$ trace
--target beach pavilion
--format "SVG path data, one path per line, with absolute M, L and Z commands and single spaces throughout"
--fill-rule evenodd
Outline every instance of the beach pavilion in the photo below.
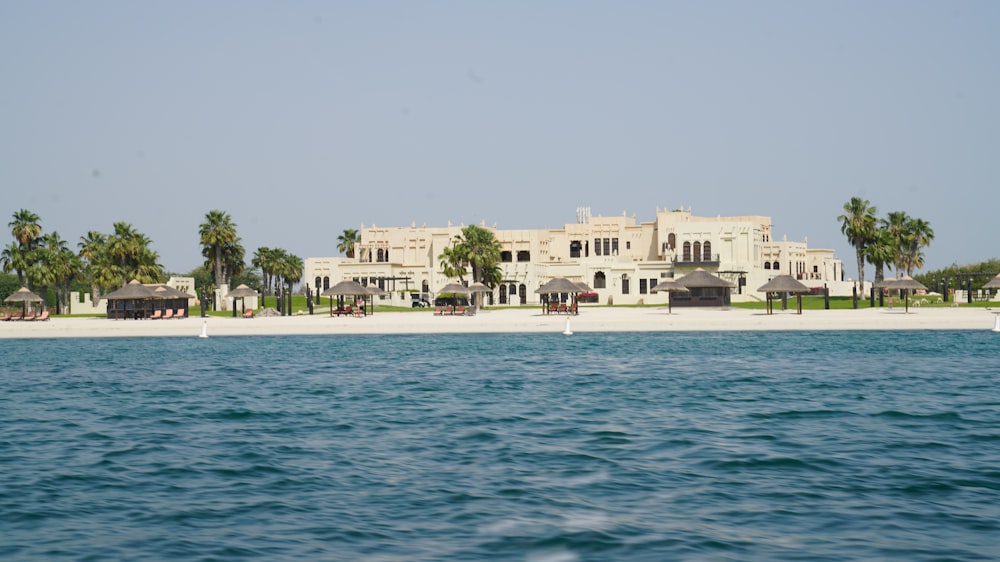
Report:
M 560 311 L 570 311 L 574 313 L 578 313 L 578 307 L 576 304 L 576 295 L 582 291 L 580 285 L 563 277 L 557 277 L 550 280 L 534 291 L 542 296 L 543 313 L 553 312 L 552 307 L 548 306 L 550 301 L 553 305 L 564 304 L 568 298 L 573 301 L 571 307 Z M 552 301 L 553 295 L 556 295 L 555 301 Z
M 320 296 L 330 296 L 330 316 L 345 314 L 351 315 L 355 312 L 350 306 L 344 307 L 344 297 L 349 296 L 357 298 L 366 298 L 370 293 L 366 288 L 356 281 L 350 280 L 344 280 L 323 291 Z M 333 296 L 337 297 L 338 306 L 334 310 L 333 303 Z
M 661 281 L 651 288 L 651 292 L 655 293 L 658 292 L 668 292 L 668 314 L 672 314 L 672 301 L 673 299 L 672 292 L 689 292 L 688 288 L 678 283 L 674 280 L 667 279 Z
M 683 307 L 703 307 L 726 306 L 730 305 L 730 291 L 736 285 L 707 272 L 701 267 L 677 279 L 676 282 L 690 291 L 686 294 L 678 295 L 673 299 L 675 305 Z
M 22 317 L 27 317 L 27 303 L 42 302 L 42 298 L 25 287 L 22 288 L 8 296 L 4 301 L 9 303 L 20 302 L 22 305 Z
M 156 294 L 154 289 L 141 283 L 133 278 L 128 284 L 104 297 L 108 301 L 107 308 L 107 319 L 136 319 L 153 318 L 162 297 Z
M 908 314 L 909 293 L 913 290 L 926 290 L 927 288 L 919 282 L 908 276 L 904 276 L 896 280 L 885 284 L 885 287 L 890 290 L 900 290 L 904 291 L 905 307 L 904 311 Z
M 781 293 L 783 305 L 788 294 L 794 294 L 797 298 L 797 313 L 802 315 L 802 295 L 808 293 L 812 290 L 802 283 L 795 279 L 790 275 L 785 274 L 776 276 L 767 283 L 759 288 L 758 291 L 766 293 L 767 309 L 767 314 L 773 314 L 773 296 Z

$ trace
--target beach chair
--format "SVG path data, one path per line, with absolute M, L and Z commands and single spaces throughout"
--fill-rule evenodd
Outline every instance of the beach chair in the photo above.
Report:
M 158 319 L 162 318 L 162 312 L 160 309 L 156 309 L 150 317 L 150 319 Z
M 3 316 L 0 316 L 0 321 L 10 321 L 12 315 L 10 312 L 6 312 Z
M 462 305 L 458 305 L 454 312 L 455 315 L 465 315 L 465 306 Z
M 245 311 L 242 316 L 244 318 L 254 318 L 254 311 L 252 308 Z
M 39 316 L 35 318 L 35 321 L 48 321 L 49 319 L 49 312 L 48 310 L 44 310 Z
M 578 306 L 577 302 L 573 302 L 568 308 L 567 310 L 568 314 L 575 315 L 579 314 L 578 313 Z
M 17 321 L 21 320 L 23 316 L 23 312 L 16 312 L 11 316 L 10 320 L 13 321 Z
M 36 316 L 34 312 L 30 312 L 28 315 L 23 318 L 23 320 L 27 321 L 31 321 L 35 319 L 35 315 Z
M 547 312 L 550 314 L 557 313 L 558 311 L 558 304 L 556 303 L 550 303 L 548 306 Z
M 162 317 L 164 319 L 169 319 L 173 317 L 173 309 L 166 309 L 163 314 Z
M 567 306 L 565 303 L 561 303 L 558 307 L 558 313 L 565 314 L 569 313 L 568 312 Z
M 433 315 L 439 316 L 443 314 L 443 307 L 441 306 L 436 306 L 434 312 L 433 310 Z
M 179 308 L 178 310 L 177 308 L 174 314 L 174 318 L 183 318 L 185 317 L 184 310 Z

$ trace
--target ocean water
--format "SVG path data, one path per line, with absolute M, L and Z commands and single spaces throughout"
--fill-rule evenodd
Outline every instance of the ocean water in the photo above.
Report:
M 521 561 L 534 562 L 712 560 L 1000 560 L 1000 336 L 986 331 L 801 332 L 501 334 L 397 336 L 7 340 L 0 344 L 0 559 L 24 561 L 173 560 Z

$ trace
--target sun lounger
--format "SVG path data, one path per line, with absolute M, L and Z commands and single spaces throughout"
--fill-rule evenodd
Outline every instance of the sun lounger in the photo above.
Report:
M 439 316 L 443 314 L 443 307 L 441 306 L 436 306 L 434 312 L 433 310 L 433 315 L 435 315 Z
M 465 313 L 465 306 L 460 305 L 455 309 L 454 314 L 457 315 L 464 315 Z
M 558 312 L 558 304 L 556 303 L 550 303 L 548 306 L 547 312 L 550 314 Z
M 578 314 L 578 305 L 575 301 L 569 306 L 568 311 L 568 313 L 574 315 Z
M 173 317 L 173 309 L 166 309 L 162 317 L 164 319 L 169 319 Z
M 21 320 L 23 316 L 23 312 L 17 312 L 12 315 L 10 319 L 12 321 L 17 321 Z
M 0 321 L 10 321 L 12 315 L 9 311 L 2 316 L 0 316 Z
M 254 310 L 252 309 L 248 309 L 243 313 L 242 317 L 245 318 L 253 318 L 254 316 Z
M 566 303 L 562 303 L 558 305 L 558 313 L 567 313 L 568 311 Z
M 185 317 L 184 310 L 182 309 L 176 309 L 175 313 L 174 314 L 174 318 L 183 318 Z
M 36 321 L 48 321 L 49 319 L 49 312 L 48 310 L 44 310 L 39 316 L 34 319 Z
M 35 316 L 36 316 L 34 312 L 32 312 L 25 316 L 24 319 L 26 321 L 30 321 L 34 320 Z
M 153 313 L 150 317 L 150 319 L 158 319 L 162 318 L 162 311 L 158 309 L 153 312 Z

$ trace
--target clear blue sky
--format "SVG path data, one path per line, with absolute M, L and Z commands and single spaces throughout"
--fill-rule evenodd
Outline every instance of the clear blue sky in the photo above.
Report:
M 575 207 L 588 205 L 595 215 L 635 214 L 639 221 L 652 221 L 656 208 L 690 207 L 697 215 L 760 214 L 772 216 L 776 235 L 835 250 L 853 277 L 854 257 L 835 220 L 847 200 L 859 194 L 884 213 L 899 210 L 930 221 L 937 238 L 926 252 L 926 270 L 996 257 L 1000 168 L 1000 1 L 772 1 L 256 2 L 252 1 L 170 2 L 0 0 L 0 214 L 5 225 L 20 207 L 40 214 L 46 233 L 55 230 L 74 245 L 88 229 L 110 232 L 115 221 L 127 221 L 152 238 L 167 270 L 184 273 L 202 262 L 196 231 L 206 212 L 216 207 L 232 214 L 249 257 L 258 246 L 282 247 L 302 257 L 336 255 L 336 235 L 359 224 L 389 226 L 494 223 L 501 228 L 557 227 L 575 221 Z

